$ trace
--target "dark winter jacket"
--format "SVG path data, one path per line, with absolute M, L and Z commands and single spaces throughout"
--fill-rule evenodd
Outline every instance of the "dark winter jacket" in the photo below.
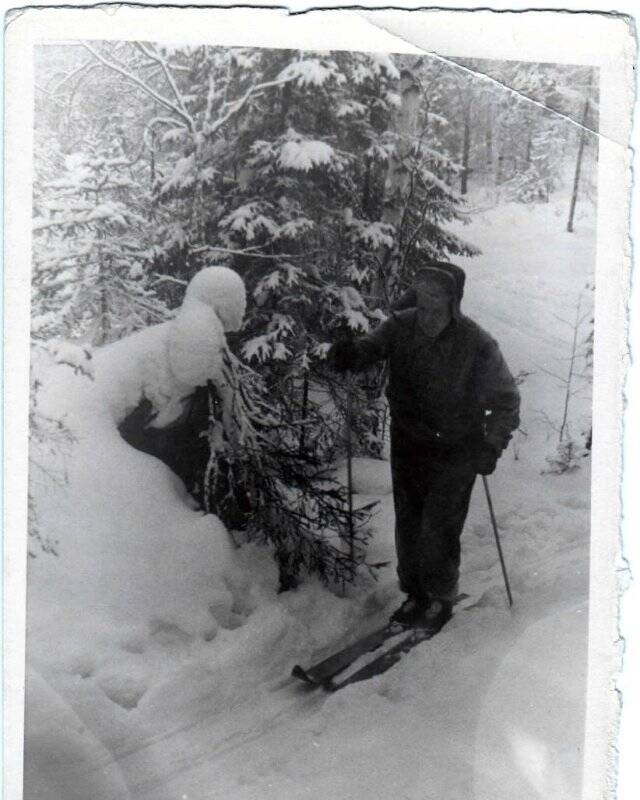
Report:
M 357 370 L 380 360 L 388 359 L 390 372 L 387 391 L 394 430 L 417 444 L 451 446 L 465 446 L 468 441 L 484 438 L 500 453 L 506 446 L 519 423 L 519 392 L 494 339 L 473 321 L 459 313 L 459 300 L 463 291 L 460 283 L 453 318 L 444 330 L 434 338 L 428 339 L 417 324 L 417 308 L 393 311 L 389 318 L 373 332 L 356 340 Z M 416 301 L 410 290 L 402 300 L 408 303 Z

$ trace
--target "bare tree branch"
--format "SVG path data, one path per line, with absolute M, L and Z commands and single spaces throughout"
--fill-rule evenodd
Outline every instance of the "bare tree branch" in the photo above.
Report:
M 64 103 L 51 92 L 51 91 L 44 88 L 35 83 L 34 84 L 35 89 L 45 95 L 62 108 L 66 108 L 65 107 Z
M 561 383 L 566 384 L 567 382 L 567 378 L 559 375 L 539 365 L 537 365 L 540 370 L 544 373 L 560 381 Z M 571 361 L 571 357 L 567 360 Z
M 94 63 L 92 59 L 89 60 L 65 75 L 51 90 L 51 94 L 56 94 L 65 83 L 88 68 L 91 69 Z
M 188 281 L 176 278 L 172 276 L 168 275 L 161 275 L 157 273 L 154 273 L 154 277 L 155 279 L 152 284 L 153 285 L 163 282 L 170 282 L 185 287 L 188 285 Z
M 144 81 L 111 61 L 105 58 L 91 45 L 83 40 L 82 44 L 99 62 L 109 69 L 118 73 L 128 80 L 136 85 L 161 105 L 174 113 L 185 122 L 190 131 L 195 132 L 193 120 L 189 114 L 185 114 L 179 106 L 177 106 L 168 99 L 156 91 Z
M 308 258 L 311 254 L 323 252 L 322 249 L 307 251 L 304 253 L 296 254 L 286 253 L 270 254 L 262 252 L 258 249 L 263 245 L 259 245 L 244 249 L 235 249 L 206 245 L 192 248 L 192 252 L 197 253 L 205 252 L 209 251 L 226 253 L 233 255 L 240 255 L 257 258 L 272 259 L 295 259 Z
M 192 117 L 188 112 L 181 94 L 165 60 L 155 51 L 150 51 L 140 42 L 135 42 L 134 45 L 138 49 L 147 57 L 160 65 L 167 81 L 182 111 L 191 121 L 191 127 L 193 130 L 194 126 Z

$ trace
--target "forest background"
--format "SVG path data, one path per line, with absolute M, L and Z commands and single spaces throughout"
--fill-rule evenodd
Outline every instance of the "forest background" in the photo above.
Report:
M 590 68 L 535 63 L 445 60 L 439 57 L 207 47 L 169 47 L 140 42 L 74 42 L 37 48 L 36 59 L 35 159 L 32 306 L 34 348 L 72 340 L 81 356 L 63 352 L 81 370 L 92 350 L 173 316 L 190 278 L 205 265 L 227 265 L 241 274 L 248 289 L 248 312 L 241 333 L 230 336 L 226 365 L 229 383 L 240 398 L 229 421 L 214 385 L 199 389 L 171 425 L 155 426 L 150 404 L 139 406 L 120 427 L 128 441 L 168 462 L 203 508 L 218 514 L 229 528 L 272 543 L 279 563 L 282 589 L 293 584 L 302 569 L 327 579 L 350 580 L 366 557 L 368 507 L 350 514 L 347 492 L 331 480 L 326 468 L 345 447 L 369 455 L 383 452 L 387 431 L 383 368 L 346 384 L 327 369 L 326 354 L 332 340 L 369 331 L 384 318 L 425 257 L 446 260 L 478 253 L 474 245 L 449 229 L 502 202 L 548 203 L 556 192 L 570 195 L 562 225 L 571 233 L 579 203 L 595 203 L 594 173 L 597 108 L 595 77 Z M 31 425 L 33 438 L 65 437 L 63 424 L 39 416 L 34 378 Z M 33 506 L 31 532 L 36 549 L 56 549 L 39 526 Z M 591 333 L 577 342 L 589 359 Z M 233 430 L 252 431 L 240 448 Z M 347 410 L 355 436 L 344 435 Z

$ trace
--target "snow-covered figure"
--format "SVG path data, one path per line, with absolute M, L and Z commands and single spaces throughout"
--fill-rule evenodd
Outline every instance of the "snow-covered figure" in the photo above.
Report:
M 183 660 L 180 651 L 198 654 L 210 665 L 218 631 L 238 624 L 235 610 L 250 593 L 230 535 L 219 517 L 196 510 L 180 480 L 162 461 L 130 446 L 118 432 L 122 421 L 146 399 L 157 427 L 181 412 L 184 398 L 209 381 L 216 386 L 224 385 L 225 332 L 241 325 L 245 304 L 245 287 L 239 275 L 224 267 L 211 267 L 196 273 L 174 318 L 93 350 L 71 345 L 36 349 L 33 366 L 38 389 L 32 408 L 32 453 L 41 469 L 33 473 L 29 511 L 35 511 L 39 544 L 29 562 L 27 648 L 36 679 L 28 680 L 27 779 L 32 787 L 53 786 L 46 798 L 125 798 L 129 794 L 119 791 L 117 769 L 99 786 L 88 762 L 103 775 L 107 759 L 95 741 L 103 742 L 114 729 L 112 715 L 152 702 L 153 690 Z M 85 733 L 72 712 L 65 712 L 56 695 L 68 700 L 87 726 L 88 716 L 97 726 Z M 100 714 L 86 712 L 87 697 Z
M 195 388 L 220 378 L 223 371 L 223 352 L 226 344 L 225 332 L 238 330 L 241 326 L 246 306 L 246 291 L 241 277 L 231 269 L 218 265 L 200 270 L 192 279 L 186 290 L 183 302 L 174 319 L 138 332 L 103 349 L 96 358 L 106 366 L 100 373 L 103 390 L 110 400 L 110 410 L 118 424 L 145 398 L 150 402 L 154 415 L 153 427 L 164 427 L 182 414 L 185 401 Z
M 466 276 L 461 268 L 444 262 L 429 262 L 419 273 L 415 284 L 396 303 L 389 319 L 368 336 L 335 343 L 329 357 L 337 371 L 358 370 L 382 359 L 389 359 L 389 383 L 387 391 L 391 415 L 391 461 L 396 519 L 396 544 L 400 586 L 409 597 L 393 618 L 407 624 L 424 624 L 437 630 L 448 619 L 457 591 L 460 557 L 460 540 L 476 475 L 493 473 L 497 461 L 519 423 L 519 392 L 497 344 L 490 335 L 459 311 Z
M 199 305 L 203 305 L 214 311 L 221 323 L 225 332 L 231 332 L 238 331 L 242 325 L 246 307 L 246 294 L 244 284 L 241 277 L 234 270 L 221 266 L 213 266 L 201 270 L 194 276 L 188 285 L 182 307 L 183 311 L 192 311 Z

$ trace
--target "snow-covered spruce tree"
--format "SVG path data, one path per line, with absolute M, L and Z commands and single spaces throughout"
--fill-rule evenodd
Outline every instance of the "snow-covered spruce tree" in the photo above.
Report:
M 261 237 L 272 258 L 250 260 L 248 278 L 256 301 L 247 323 L 243 354 L 283 386 L 282 398 L 307 430 L 315 415 L 308 385 L 333 384 L 332 377 L 324 368 L 324 358 L 330 340 L 346 332 L 363 333 L 376 323 L 379 299 L 367 297 L 377 276 L 379 247 L 389 241 L 391 227 L 382 220 L 381 190 L 383 186 L 389 149 L 388 122 L 396 99 L 392 89 L 398 76 L 390 59 L 353 54 L 316 54 L 288 54 L 279 74 L 291 80 L 282 91 L 279 113 L 260 120 L 260 139 L 251 138 L 244 196 L 268 198 L 270 203 L 260 209 L 245 203 L 221 221 L 230 245 L 245 247 L 257 239 L 252 213 L 267 211 L 258 219 L 266 225 Z
M 83 148 L 68 154 L 57 153 L 62 166 L 56 177 L 37 183 L 34 194 L 33 247 L 34 330 L 41 336 L 59 335 L 69 338 L 80 338 L 93 344 L 102 344 L 115 340 L 132 331 L 166 318 L 167 310 L 157 297 L 150 283 L 150 251 L 148 223 L 138 200 L 139 186 L 119 141 L 114 137 L 90 136 L 83 143 Z
M 549 202 L 551 194 L 560 186 L 563 176 L 564 143 L 570 132 L 568 123 L 559 111 L 562 106 L 562 96 L 558 90 L 558 77 L 553 65 L 536 65 L 514 64 L 510 72 L 510 86 L 517 92 L 509 96 L 509 122 L 512 127 L 511 140 L 519 144 L 513 161 L 514 170 L 508 195 L 522 202 Z
M 324 462 L 310 455 L 309 449 L 299 447 L 299 427 L 288 418 L 285 406 L 273 404 L 262 379 L 227 350 L 224 354 L 224 380 L 207 386 L 208 429 L 207 438 L 209 450 L 201 487 L 203 507 L 216 513 L 232 528 L 243 528 L 249 539 L 272 544 L 280 571 L 280 589 L 293 587 L 301 571 L 317 575 L 325 582 L 353 581 L 361 564 L 371 571 L 376 567 L 366 563 L 367 523 L 375 503 L 359 507 L 349 516 L 346 488 L 334 480 Z
M 278 193 L 269 210 L 291 209 L 292 198 L 303 217 L 285 221 L 288 255 L 264 262 L 265 273 L 254 289 L 257 304 L 246 331 L 258 334 L 245 344 L 245 354 L 267 363 L 279 360 L 287 367 L 310 368 L 312 382 L 331 382 L 322 364 L 328 334 L 363 333 L 375 325 L 411 278 L 421 257 L 445 257 L 474 251 L 444 229 L 442 223 L 460 216 L 456 209 L 460 199 L 444 180 L 451 171 L 451 160 L 430 143 L 436 138 L 428 123 L 437 124 L 430 110 L 421 111 L 414 73 L 422 66 L 407 59 L 400 71 L 390 58 L 365 54 L 332 54 L 332 58 L 304 53 L 280 73 L 296 80 L 286 86 L 286 130 L 282 119 L 273 120 L 275 139 L 253 141 L 247 188 L 261 198 Z M 375 451 L 379 450 L 382 375 L 374 369 L 366 381 L 368 400 L 359 404 L 364 410 L 357 420 L 362 442 Z M 230 245 L 245 247 L 256 239 L 256 224 L 281 232 L 271 217 L 264 217 L 265 208 L 243 206 L 223 221 L 229 225 Z M 274 234 L 265 229 L 263 242 L 271 249 L 278 246 Z M 304 406 L 305 374 L 300 381 Z M 255 259 L 251 260 L 252 273 L 259 269 Z M 262 120 L 261 131 L 269 130 Z
M 551 194 L 557 186 L 561 171 L 561 158 L 553 146 L 556 139 L 555 126 L 550 124 L 533 134 L 531 140 L 529 161 L 526 171 L 516 176 L 510 191 L 511 197 L 525 203 L 549 202 Z

